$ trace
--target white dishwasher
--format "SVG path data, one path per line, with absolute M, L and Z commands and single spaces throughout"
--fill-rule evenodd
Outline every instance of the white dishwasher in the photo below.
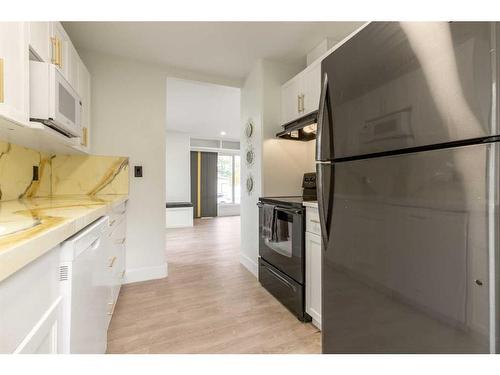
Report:
M 107 242 L 105 238 L 105 232 L 110 219 L 106 216 L 97 220 L 67 240 L 62 245 L 60 271 L 60 282 L 63 299 L 63 314 L 61 335 L 62 353 L 105 353 L 107 344 L 107 313 L 106 309 L 109 292 L 106 272 L 107 252 Z

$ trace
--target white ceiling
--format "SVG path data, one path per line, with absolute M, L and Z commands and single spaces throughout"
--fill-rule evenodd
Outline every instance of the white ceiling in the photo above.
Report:
M 76 47 L 133 59 L 157 63 L 210 75 L 223 77 L 241 82 L 249 72 L 257 59 L 262 58 L 293 64 L 305 64 L 305 55 L 327 37 L 339 41 L 361 25 L 361 22 L 63 22 L 64 26 Z
M 195 137 L 208 138 L 216 138 L 238 140 L 240 136 L 240 89 L 237 88 L 168 77 L 167 82 L 167 130 L 186 132 Z M 220 135 L 223 130 L 227 134 L 224 136 Z

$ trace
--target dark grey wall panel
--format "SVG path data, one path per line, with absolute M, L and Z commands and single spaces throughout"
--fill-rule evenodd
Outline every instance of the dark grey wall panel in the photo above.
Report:
M 217 216 L 217 153 L 211 152 L 202 152 L 201 155 L 201 217 L 213 217 Z
M 191 172 L 191 201 L 193 205 L 193 213 L 194 217 L 197 217 L 197 209 L 198 205 L 197 196 L 197 183 L 198 185 L 197 178 L 197 167 L 198 159 L 197 161 L 198 153 L 194 151 L 191 151 L 191 162 L 190 166 Z

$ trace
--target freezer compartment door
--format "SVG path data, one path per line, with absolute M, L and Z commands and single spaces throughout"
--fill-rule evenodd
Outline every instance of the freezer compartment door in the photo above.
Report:
M 491 350 L 490 341 L 495 334 L 489 320 L 495 304 L 490 304 L 490 260 L 497 249 L 498 207 L 497 188 L 498 145 L 493 143 L 402 155 L 336 163 L 334 170 L 334 197 L 327 244 L 323 255 L 322 305 L 323 349 L 324 353 L 486 353 Z
M 321 139 L 322 153 L 331 151 L 328 160 L 478 138 L 498 134 L 496 127 L 491 123 L 494 64 L 497 45 L 494 37 L 496 24 L 484 22 L 373 22 L 335 51 L 322 62 L 323 83 L 327 77 L 328 86 L 323 91 L 324 103 L 328 103 L 321 117 L 321 124 L 329 124 L 333 143 L 332 152 L 327 140 Z M 318 136 L 329 133 L 326 129 L 318 129 Z M 320 160 L 326 160 L 322 154 Z

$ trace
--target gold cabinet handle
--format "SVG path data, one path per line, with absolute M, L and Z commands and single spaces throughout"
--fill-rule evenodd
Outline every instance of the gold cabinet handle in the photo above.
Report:
M 85 147 L 89 146 L 88 145 L 88 131 L 87 127 L 83 127 L 82 132 L 82 138 L 81 145 Z
M 320 224 L 320 221 L 312 219 L 310 221 L 316 224 Z
M 121 238 L 123 239 L 119 239 L 115 241 L 115 244 L 120 245 L 124 244 L 126 240 L 126 238 Z
M 117 258 L 118 257 L 114 256 L 110 259 L 109 266 L 109 268 L 112 268 L 113 267 L 115 262 Z
M 58 63 L 59 67 L 61 68 L 63 67 L 62 54 L 62 41 L 58 39 L 58 54 L 59 52 Z
M 302 94 L 302 112 L 306 111 L 305 110 L 305 94 Z
M 300 113 L 304 112 L 305 109 L 304 102 L 305 95 L 304 94 L 300 94 L 299 97 L 299 111 Z
M 4 62 L 3 58 L 0 58 L 0 103 L 4 103 Z
M 297 98 L 297 112 L 300 113 L 300 95 L 298 95 Z
M 51 62 L 56 65 L 57 65 L 57 40 L 55 37 L 51 37 L 50 39 L 51 43 Z
M 57 37 L 53 37 L 51 38 L 52 52 L 52 56 L 51 60 L 53 64 L 62 68 L 62 46 L 61 39 L 60 41 Z

